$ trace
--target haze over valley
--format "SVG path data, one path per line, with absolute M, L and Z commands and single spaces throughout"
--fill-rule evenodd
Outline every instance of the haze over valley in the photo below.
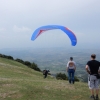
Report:
M 28 48 L 30 49 L 25 49 L 21 50 L 20 48 L 20 50 L 16 49 L 1 50 L 1 53 L 8 55 L 10 55 L 14 57 L 14 58 L 18 58 L 23 60 L 26 61 L 35 62 L 41 70 L 48 69 L 49 69 L 51 74 L 54 74 L 62 72 L 62 73 L 66 73 L 66 66 L 67 62 L 71 56 L 73 57 L 75 62 L 76 62 L 77 65 L 76 76 L 81 77 L 85 75 L 86 74 L 85 67 L 86 64 L 89 59 L 90 61 L 90 56 L 93 52 L 94 53 L 97 55 L 97 60 L 99 60 L 100 62 L 100 55 L 99 51 L 100 51 L 99 49 L 75 49 L 71 50 L 73 49 L 63 48 L 42 48 L 32 49 Z

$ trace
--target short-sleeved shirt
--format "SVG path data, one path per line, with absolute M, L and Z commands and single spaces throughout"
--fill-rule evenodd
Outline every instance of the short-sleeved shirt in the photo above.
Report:
M 94 74 L 98 74 L 98 71 L 100 66 L 100 62 L 96 60 L 90 60 L 92 61 L 88 61 L 87 64 L 89 67 L 90 71 L 92 75 Z
M 68 61 L 67 66 L 67 68 L 72 69 L 74 69 L 76 67 L 76 63 L 73 61 Z M 74 66 L 70 66 L 70 63 L 73 62 Z

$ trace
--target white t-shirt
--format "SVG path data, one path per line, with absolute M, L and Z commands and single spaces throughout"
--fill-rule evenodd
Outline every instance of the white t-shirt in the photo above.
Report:
M 68 61 L 67 66 L 68 69 L 75 69 L 76 65 L 75 61 Z M 72 62 L 74 65 L 75 66 L 72 66 L 68 65 Z

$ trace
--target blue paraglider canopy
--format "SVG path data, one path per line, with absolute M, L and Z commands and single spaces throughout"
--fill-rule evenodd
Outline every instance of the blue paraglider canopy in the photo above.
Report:
M 42 33 L 49 30 L 58 29 L 62 30 L 65 34 L 66 32 L 66 36 L 67 34 L 70 39 L 73 47 L 74 46 L 77 44 L 77 39 L 75 35 L 72 31 L 65 27 L 60 25 L 45 25 L 47 26 L 43 26 L 38 28 L 34 31 L 32 35 L 31 40 L 34 40 Z

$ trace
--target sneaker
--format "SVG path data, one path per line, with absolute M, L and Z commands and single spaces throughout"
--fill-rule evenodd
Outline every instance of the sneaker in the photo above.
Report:
M 99 98 L 97 94 L 95 100 L 99 100 Z
M 73 83 L 74 85 L 74 80 Z
M 92 100 L 95 100 L 95 98 L 93 94 L 91 97 L 90 95 L 90 99 Z
M 71 80 L 69 80 L 70 85 L 71 84 Z

